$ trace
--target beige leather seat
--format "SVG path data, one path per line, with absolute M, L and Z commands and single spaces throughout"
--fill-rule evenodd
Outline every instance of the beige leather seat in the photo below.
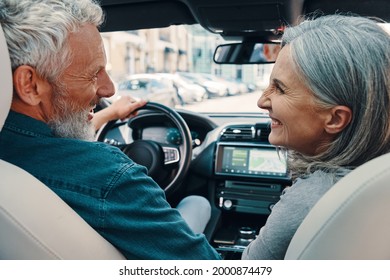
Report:
M 0 259 L 120 259 L 124 259 L 123 255 L 93 229 L 52 191 L 38 180 L 23 170 L 0 159 Z M 7 48 L 2 28 L 0 29 L 0 133 L 10 108 L 12 93 L 12 80 L 11 67 Z
M 374 159 L 359 167 L 341 180 L 325 194 L 310 212 L 298 229 L 291 242 L 284 259 L 306 259 L 351 260 L 362 259 L 367 260 L 390 259 L 390 153 Z

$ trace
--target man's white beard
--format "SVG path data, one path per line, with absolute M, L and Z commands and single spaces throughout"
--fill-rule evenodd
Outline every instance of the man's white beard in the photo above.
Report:
M 59 92 L 57 90 L 57 94 L 53 101 L 54 108 L 55 112 L 54 118 L 48 122 L 48 124 L 52 131 L 54 135 L 64 138 L 71 138 L 90 141 L 94 140 L 95 134 L 95 130 L 93 124 L 87 119 L 90 109 L 91 108 L 82 109 L 81 111 L 75 106 L 66 98 L 67 93 Z
M 95 139 L 94 138 L 95 132 L 92 123 L 87 121 L 86 117 L 88 114 L 89 110 L 85 110 L 87 111 L 77 112 L 65 113 L 57 118 L 52 120 L 48 124 L 52 130 L 52 131 L 56 136 L 64 138 L 72 138 L 91 141 Z

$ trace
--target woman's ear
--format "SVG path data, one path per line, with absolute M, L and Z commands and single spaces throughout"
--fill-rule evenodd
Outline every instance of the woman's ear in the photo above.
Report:
M 29 105 L 33 106 L 38 105 L 41 101 L 41 93 L 37 90 L 38 86 L 38 77 L 36 71 L 33 67 L 26 65 L 21 65 L 14 70 L 13 77 L 14 90 L 17 95 L 21 101 Z
M 351 122 L 352 116 L 352 111 L 349 107 L 340 105 L 334 107 L 330 110 L 330 114 L 325 124 L 325 131 L 329 133 L 330 134 L 336 134 L 340 132 Z

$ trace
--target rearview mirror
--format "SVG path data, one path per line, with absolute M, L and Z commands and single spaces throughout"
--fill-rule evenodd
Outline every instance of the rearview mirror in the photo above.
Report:
M 263 64 L 274 63 L 280 50 L 280 43 L 258 43 L 244 42 L 242 43 L 233 43 L 229 44 L 221 45 L 217 47 L 213 58 L 215 63 L 220 64 Z

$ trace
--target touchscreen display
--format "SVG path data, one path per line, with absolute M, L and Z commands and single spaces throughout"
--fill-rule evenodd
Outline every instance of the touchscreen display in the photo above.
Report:
M 269 147 L 248 147 L 226 146 L 220 146 L 218 150 L 218 155 L 217 159 L 216 172 L 222 174 L 258 175 L 269 176 L 286 176 L 286 164 L 284 158 L 279 156 L 275 148 Z

